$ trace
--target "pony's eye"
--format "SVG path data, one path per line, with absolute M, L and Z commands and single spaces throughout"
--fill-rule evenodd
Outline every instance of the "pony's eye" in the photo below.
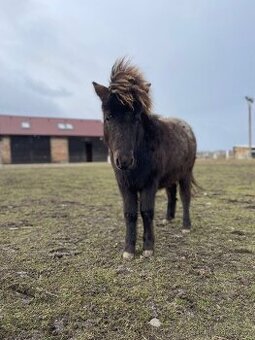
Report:
M 105 121 L 110 121 L 110 120 L 112 117 L 112 115 L 108 115 L 105 117 Z

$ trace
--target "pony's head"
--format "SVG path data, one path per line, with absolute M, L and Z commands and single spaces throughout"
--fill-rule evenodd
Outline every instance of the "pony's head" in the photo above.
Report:
M 116 61 L 112 68 L 109 88 L 93 82 L 94 87 L 97 94 L 101 100 L 104 119 L 104 132 L 105 140 L 111 152 L 114 163 L 117 169 L 122 170 L 126 170 L 134 168 L 136 164 L 136 149 L 142 134 L 141 124 L 142 114 L 146 114 L 150 113 L 151 107 L 151 99 L 149 91 L 151 84 L 146 81 L 140 71 L 128 61 L 123 58 Z

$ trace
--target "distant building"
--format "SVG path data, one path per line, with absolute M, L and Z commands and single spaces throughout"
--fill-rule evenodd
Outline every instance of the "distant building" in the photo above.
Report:
M 62 118 L 29 117 L 21 116 L 12 116 L 2 115 L 0 118 L 0 163 L 5 164 L 32 163 L 49 163 L 82 162 L 107 161 L 108 152 L 106 147 L 103 142 L 103 123 L 99 120 L 70 119 Z
M 216 159 L 214 160 L 221 159 L 226 159 L 233 158 L 233 152 L 230 150 L 218 150 L 214 151 L 201 151 L 197 152 L 197 158 L 204 159 Z
M 245 145 L 238 145 L 233 147 L 234 158 L 239 159 L 248 159 L 249 157 L 250 151 L 249 146 Z M 252 158 L 255 158 L 255 147 L 253 144 L 252 149 Z

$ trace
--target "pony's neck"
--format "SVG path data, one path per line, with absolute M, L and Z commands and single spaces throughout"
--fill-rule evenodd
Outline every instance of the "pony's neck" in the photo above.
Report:
M 142 121 L 144 133 L 145 136 L 149 136 L 149 137 L 153 138 L 154 135 L 157 129 L 156 124 L 157 119 L 156 116 L 150 113 L 144 112 L 142 112 L 141 117 L 142 117 Z

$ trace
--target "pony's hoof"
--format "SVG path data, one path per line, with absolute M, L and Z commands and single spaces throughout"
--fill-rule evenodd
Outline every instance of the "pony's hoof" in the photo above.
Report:
M 189 229 L 183 229 L 180 231 L 184 234 L 186 234 L 190 233 L 191 230 Z
M 143 253 L 143 257 L 147 258 L 152 257 L 154 253 L 153 250 L 144 250 Z
M 171 224 L 172 223 L 174 218 L 165 218 L 167 219 L 163 219 L 162 222 L 163 225 Z
M 132 253 L 131 253 L 124 251 L 123 254 L 123 259 L 128 260 L 132 260 L 134 258 L 134 254 Z

